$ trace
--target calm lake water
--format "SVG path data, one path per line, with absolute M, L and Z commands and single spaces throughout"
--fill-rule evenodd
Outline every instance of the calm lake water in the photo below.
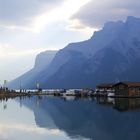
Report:
M 44 96 L 40 97 L 35 96 L 30 98 L 24 98 L 10 99 L 7 101 L 0 101 L 0 140 L 140 140 L 140 99 L 109 99 L 105 98 L 89 99 L 74 99 L 74 97 L 68 98 Z

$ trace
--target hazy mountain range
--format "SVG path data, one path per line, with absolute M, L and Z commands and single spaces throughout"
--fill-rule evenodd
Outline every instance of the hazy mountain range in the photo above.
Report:
M 114 22 L 107 22 L 101 30 L 94 33 L 92 37 L 88 40 L 81 42 L 71 43 L 63 49 L 59 50 L 56 54 L 56 51 L 50 53 L 46 52 L 41 54 L 37 56 L 35 66 L 32 70 L 28 72 L 14 80 L 9 83 L 10 88 L 19 88 L 19 83 L 21 83 L 24 88 L 35 88 L 37 82 L 39 82 L 42 88 L 91 88 L 95 87 L 98 83 L 113 82 L 120 80 L 127 81 L 140 81 L 139 73 L 140 69 L 140 19 L 135 17 L 128 17 L 125 22 L 120 21 Z

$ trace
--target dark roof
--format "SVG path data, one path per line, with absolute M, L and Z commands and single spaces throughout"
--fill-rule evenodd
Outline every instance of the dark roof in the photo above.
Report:
M 124 84 L 128 86 L 129 87 L 140 87 L 140 82 L 120 82 L 113 85 L 114 86 L 115 86 L 119 84 Z
M 140 87 L 140 82 L 120 82 L 116 83 L 104 83 L 97 85 L 97 88 L 111 88 L 120 84 L 123 84 L 129 87 Z
M 110 88 L 115 84 L 113 83 L 103 83 L 97 86 L 99 88 Z

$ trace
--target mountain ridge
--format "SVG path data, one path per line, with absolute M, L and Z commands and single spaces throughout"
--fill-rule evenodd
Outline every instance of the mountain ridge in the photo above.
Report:
M 135 69 L 132 68 L 135 63 L 139 66 L 140 64 L 139 59 L 140 61 L 140 18 L 129 16 L 125 22 L 119 21 L 106 23 L 104 27 L 100 30 L 95 32 L 91 38 L 85 41 L 75 43 L 71 43 L 64 48 L 58 51 L 47 69 L 44 69 L 43 73 L 39 77 L 38 75 L 38 80 L 41 84 L 43 88 L 93 88 L 101 82 L 113 82 L 117 79 L 123 80 L 136 81 L 140 80 L 139 77 L 138 79 L 139 74 L 135 65 Z M 25 88 L 29 88 L 31 84 L 36 82 L 32 80 L 32 83 Z M 138 76 L 131 76 L 129 75 L 136 75 Z
M 25 90 L 27 86 L 29 89 L 35 87 L 37 82 L 39 81 L 37 80 L 36 79 L 37 75 L 39 75 L 45 70 L 43 69 L 47 69 L 49 66 L 54 57 L 57 52 L 56 50 L 52 51 L 46 51 L 42 52 L 36 56 L 35 63 L 33 68 L 27 72 L 26 72 L 22 75 L 15 79 L 9 83 L 8 82 L 8 87 L 16 89 L 19 89 L 21 86 L 21 88 L 25 88 Z M 34 84 L 36 84 L 31 86 L 33 87 L 28 87 L 33 80 L 35 80 Z

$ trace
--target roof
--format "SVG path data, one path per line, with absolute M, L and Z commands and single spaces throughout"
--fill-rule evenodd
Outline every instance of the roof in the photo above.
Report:
M 128 86 L 129 87 L 140 87 L 140 82 L 120 82 L 113 85 L 114 86 L 115 86 L 119 84 L 124 84 Z
M 116 83 L 103 83 L 96 86 L 99 88 L 111 88 L 120 84 L 123 84 L 129 87 L 140 87 L 140 82 L 120 82 Z
M 103 83 L 97 86 L 99 88 L 110 88 L 115 84 L 113 83 Z

